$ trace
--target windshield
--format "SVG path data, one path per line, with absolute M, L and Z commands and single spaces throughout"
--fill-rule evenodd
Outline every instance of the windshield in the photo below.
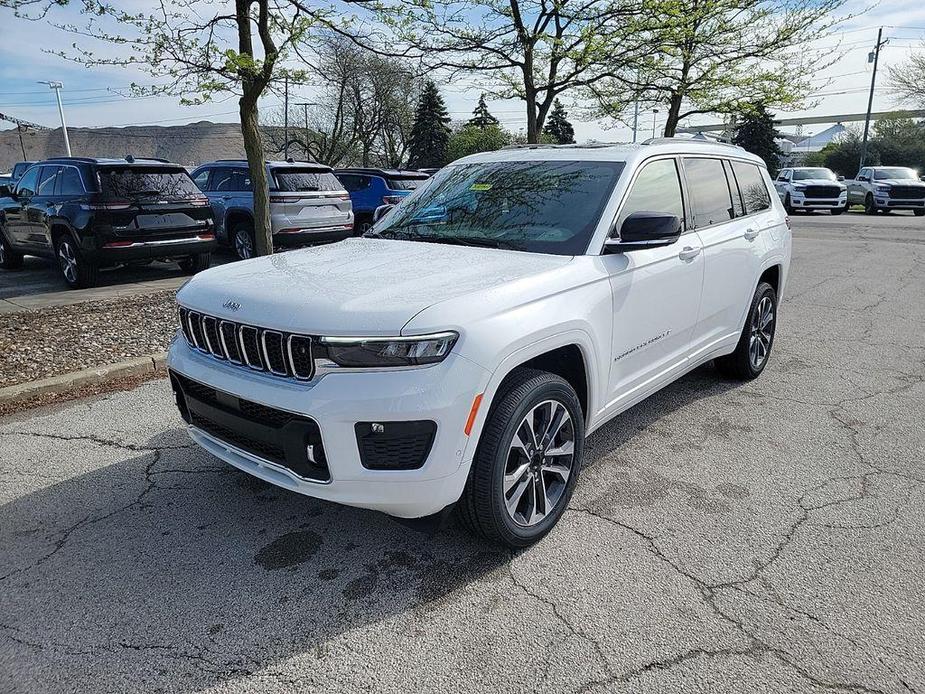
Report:
M 107 198 L 122 199 L 149 198 L 173 200 L 182 199 L 199 198 L 203 195 L 184 169 L 171 169 L 163 167 L 153 167 L 133 166 L 131 167 L 110 167 L 100 168 L 99 173 L 102 194 Z
M 793 180 L 829 180 L 833 181 L 837 180 L 835 175 L 831 170 L 824 168 L 814 168 L 810 169 L 794 170 L 793 175 Z
M 369 235 L 441 243 L 483 246 L 564 255 L 585 254 L 594 229 L 624 166 L 623 162 L 571 161 L 506 161 L 455 165 L 441 169 L 427 184 L 397 207 L 374 228 Z
M 331 172 L 308 169 L 295 169 L 289 168 L 285 170 L 278 170 L 274 172 L 278 190 L 284 192 L 340 191 L 345 188 Z
M 911 179 L 918 180 L 918 175 L 914 169 L 903 167 L 889 167 L 874 170 L 874 180 L 900 179 Z

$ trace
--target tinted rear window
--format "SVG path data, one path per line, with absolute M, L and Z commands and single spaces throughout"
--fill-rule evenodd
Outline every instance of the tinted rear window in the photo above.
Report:
M 104 196 L 120 199 L 129 199 L 143 197 L 166 199 L 184 199 L 201 197 L 201 192 L 184 169 L 166 169 L 162 167 L 134 167 L 107 167 L 99 169 L 99 176 L 102 192 Z
M 746 214 L 752 214 L 770 208 L 771 204 L 770 196 L 758 166 L 737 161 L 732 161 L 732 168 L 744 201 Z
M 309 169 L 302 170 L 298 169 L 275 170 L 274 175 L 279 191 L 290 192 L 332 191 L 345 190 L 343 186 L 333 173 Z
M 393 190 L 414 190 L 423 184 L 428 178 L 389 178 L 387 181 L 387 186 Z
M 704 158 L 686 158 L 683 163 L 686 175 L 695 228 L 701 228 L 728 221 L 734 217 L 731 195 L 721 160 Z

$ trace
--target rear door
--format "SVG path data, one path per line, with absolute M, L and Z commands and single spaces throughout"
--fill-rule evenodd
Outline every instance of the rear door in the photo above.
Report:
M 284 224 L 292 228 L 307 229 L 343 226 L 351 223 L 351 199 L 344 186 L 330 170 L 307 167 L 287 167 L 272 170 L 274 186 L 271 186 L 270 200 L 273 205 L 274 216 L 280 213 L 285 219 Z
M 47 250 L 50 236 L 49 218 L 55 214 L 55 188 L 60 167 L 51 165 L 41 167 L 35 194 L 25 206 L 25 224 L 20 227 L 22 235 L 22 246 L 38 251 Z
M 765 175 L 756 164 L 710 158 L 689 157 L 684 159 L 684 169 L 691 200 L 695 226 L 704 246 L 705 271 L 702 301 L 694 347 L 696 353 L 713 350 L 726 341 L 737 340 L 741 331 L 746 311 L 752 299 L 763 262 L 776 227 L 784 222 L 773 206 Z
M 652 389 L 685 361 L 699 307 L 703 278 L 703 261 L 699 236 L 684 223 L 685 229 L 679 241 L 669 246 L 601 256 L 610 274 L 614 311 L 609 407 L 620 407 L 622 403 L 632 402 Z M 682 220 L 686 218 L 677 158 L 664 157 L 648 161 L 642 165 L 631 184 L 616 221 L 617 229 L 626 217 L 635 212 L 656 212 L 673 214 Z

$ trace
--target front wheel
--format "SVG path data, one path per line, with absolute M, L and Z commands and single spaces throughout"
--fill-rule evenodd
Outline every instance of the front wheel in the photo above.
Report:
M 764 369 L 769 359 L 775 335 L 777 310 L 778 309 L 776 292 L 770 284 L 762 281 L 758 286 L 752 300 L 745 324 L 734 352 L 715 360 L 718 369 L 726 376 L 740 380 L 750 380 L 758 377 Z
M 847 210 L 847 206 L 845 207 L 840 207 L 834 208 L 831 210 L 831 214 L 837 216 L 837 215 L 841 215 L 843 213 Z
M 914 209 L 913 212 L 915 216 L 925 216 L 925 209 Z
M 795 210 L 792 205 L 791 200 L 789 193 L 785 195 L 784 203 L 785 211 L 790 215 L 794 214 Z
M 93 287 L 97 284 L 98 266 L 83 255 L 71 237 L 63 234 L 56 242 L 55 247 L 56 257 L 64 279 L 68 286 L 73 289 L 88 288 Z
M 581 405 L 572 386 L 561 377 L 547 372 L 524 368 L 516 370 L 496 397 L 483 430 L 465 489 L 457 507 L 462 522 L 472 532 L 488 539 L 514 547 L 523 547 L 536 542 L 552 529 L 566 508 L 577 480 L 581 465 L 584 440 L 584 422 Z
M 2 230 L 0 230 L 0 268 L 5 269 L 18 269 L 22 267 L 23 263 L 23 254 L 16 251 L 11 246 Z
M 864 209 L 865 213 L 869 215 L 875 215 L 878 210 L 872 194 L 868 193 L 866 197 L 865 196 Z

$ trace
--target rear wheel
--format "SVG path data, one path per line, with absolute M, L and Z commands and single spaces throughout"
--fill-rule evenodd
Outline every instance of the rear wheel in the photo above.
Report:
M 737 347 L 733 353 L 715 360 L 718 369 L 726 376 L 741 380 L 750 380 L 758 377 L 764 369 L 769 359 L 776 329 L 777 303 L 777 296 L 773 287 L 765 282 L 761 282 L 756 289 Z
M 98 268 L 96 264 L 86 258 L 81 252 L 71 237 L 67 234 L 58 237 L 55 243 L 55 254 L 64 279 L 70 288 L 76 289 L 94 287 L 97 282 Z
M 241 222 L 236 224 L 232 231 L 232 239 L 234 248 L 237 255 L 240 259 L 248 259 L 254 257 L 255 253 L 255 239 L 253 225 L 251 222 Z
M 15 251 L 9 243 L 4 233 L 0 230 L 0 268 L 5 269 L 18 269 L 22 267 L 23 263 L 23 254 Z
M 465 489 L 457 507 L 462 522 L 474 533 L 512 547 L 523 547 L 536 542 L 552 529 L 566 508 L 577 480 L 581 465 L 584 440 L 584 421 L 580 403 L 572 386 L 558 375 L 531 369 L 517 369 L 496 397 L 483 430 Z
M 868 193 L 865 198 L 864 206 L 864 210 L 866 214 L 871 215 L 875 215 L 878 210 L 872 194 Z
M 211 253 L 201 253 L 189 257 L 179 261 L 179 265 L 182 271 L 187 274 L 195 274 L 209 268 L 211 263 Z
M 365 214 L 359 214 L 355 217 L 354 230 L 354 234 L 357 236 L 361 236 L 370 230 L 373 225 L 373 220 L 371 215 Z

